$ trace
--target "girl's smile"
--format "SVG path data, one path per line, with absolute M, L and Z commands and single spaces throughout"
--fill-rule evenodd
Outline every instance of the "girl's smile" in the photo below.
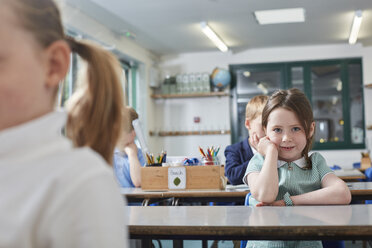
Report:
M 302 154 L 307 142 L 305 131 L 294 112 L 281 107 L 279 107 L 271 112 L 269 116 L 267 125 L 266 129 L 266 133 L 272 143 L 273 142 L 275 144 L 278 150 L 278 158 L 285 161 L 290 162 L 297 160 L 303 156 Z M 312 135 L 314 130 L 309 134 Z
M 294 147 L 295 146 L 288 147 L 280 146 L 280 150 L 281 149 L 285 151 L 291 151 Z

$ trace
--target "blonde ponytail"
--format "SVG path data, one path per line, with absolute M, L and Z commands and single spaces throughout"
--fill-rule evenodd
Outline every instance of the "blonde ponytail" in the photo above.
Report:
M 73 142 L 76 147 L 88 146 L 103 156 L 106 161 L 111 164 L 115 146 L 121 134 L 123 106 L 123 97 L 120 79 L 121 72 L 121 68 L 117 59 L 109 52 L 92 43 L 85 41 L 78 41 L 68 36 L 66 40 L 69 44 L 73 52 L 75 52 L 87 62 L 86 72 L 79 75 L 78 82 L 78 87 L 76 91 L 67 103 L 68 117 L 66 128 L 66 134 Z

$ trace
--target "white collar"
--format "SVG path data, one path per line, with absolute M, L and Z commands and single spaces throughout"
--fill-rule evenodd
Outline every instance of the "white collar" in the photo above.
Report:
M 306 161 L 304 157 L 300 158 L 300 159 L 290 162 L 289 163 L 293 163 L 297 165 L 298 167 L 303 168 L 307 165 Z M 278 160 L 277 163 L 277 168 L 279 168 L 284 165 L 287 164 L 288 162 L 280 160 Z
M 20 152 L 26 149 L 32 149 L 37 144 L 41 144 L 47 141 L 52 140 L 61 135 L 61 130 L 65 123 L 67 118 L 67 114 L 62 110 L 58 110 L 47 114 L 42 116 L 38 118 L 16 126 L 8 128 L 4 130 L 0 131 L 0 157 L 7 155 L 16 151 Z

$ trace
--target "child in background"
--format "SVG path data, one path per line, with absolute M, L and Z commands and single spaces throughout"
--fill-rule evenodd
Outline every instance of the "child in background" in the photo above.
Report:
M 225 174 L 228 179 L 230 183 L 234 185 L 243 184 L 242 180 L 246 170 L 248 163 L 253 156 L 256 152 L 256 147 L 259 139 L 263 137 L 264 133 L 262 129 L 261 120 L 262 111 L 267 101 L 268 96 L 263 95 L 259 95 L 254 97 L 247 103 L 246 108 L 246 112 L 245 125 L 249 133 L 249 137 L 242 141 L 238 143 L 231 145 L 226 148 L 224 153 L 226 158 Z
M 1 197 L 0 212 L 0 247 L 91 247 L 128 247 L 125 209 L 123 200 L 109 164 L 111 163 L 114 146 L 120 134 L 123 102 L 120 80 L 120 65 L 113 55 L 95 45 L 82 41 L 78 41 L 65 35 L 57 6 L 50 0 L 0 0 L 0 193 Z M 69 106 L 69 115 L 63 112 L 54 110 L 59 83 L 65 78 L 69 68 L 71 49 L 88 62 L 88 74 Z M 62 136 L 61 132 L 67 120 L 66 131 L 71 140 Z
M 137 147 L 134 141 L 136 136 L 134 128 L 132 124 L 133 120 L 138 119 L 138 115 L 136 111 L 131 107 L 127 107 L 126 111 L 128 112 L 129 117 L 129 121 L 123 125 L 123 132 L 121 137 L 118 142 L 117 146 L 114 153 L 114 159 L 113 163 L 116 176 L 119 182 L 122 187 L 141 187 L 141 173 L 140 168 L 145 165 L 145 160 L 142 153 L 141 149 L 137 148 Z
M 266 136 L 260 139 L 257 147 L 258 151 L 250 161 L 243 180 L 249 185 L 251 194 L 250 205 L 263 206 L 283 206 L 329 204 L 350 204 L 351 194 L 346 184 L 333 173 L 326 163 L 325 159 L 318 153 L 308 154 L 311 147 L 315 126 L 311 106 L 305 95 L 298 88 L 288 90 L 280 90 L 274 93 L 270 98 L 262 113 L 262 123 Z M 321 241 L 248 241 L 247 247 L 322 247 Z

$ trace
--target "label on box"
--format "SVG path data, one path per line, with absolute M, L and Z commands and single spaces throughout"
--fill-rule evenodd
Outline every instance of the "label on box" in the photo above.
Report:
M 180 167 L 169 167 L 168 170 L 168 188 L 171 189 L 185 189 L 186 187 L 186 170 L 184 166 Z

